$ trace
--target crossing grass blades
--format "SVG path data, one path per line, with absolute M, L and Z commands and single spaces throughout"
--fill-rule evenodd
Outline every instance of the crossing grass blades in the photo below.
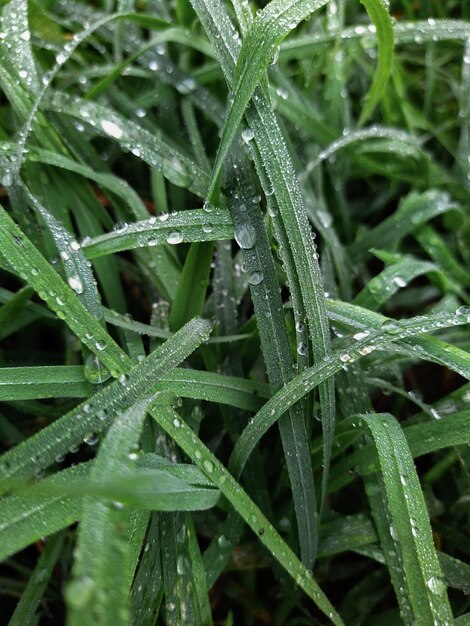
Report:
M 180 0 L 2 1 L 0 31 L 0 432 L 0 536 L 2 623 L 84 626 L 217 625 L 464 625 L 470 623 L 470 447 L 470 225 L 470 21 L 464 2 L 353 0 Z

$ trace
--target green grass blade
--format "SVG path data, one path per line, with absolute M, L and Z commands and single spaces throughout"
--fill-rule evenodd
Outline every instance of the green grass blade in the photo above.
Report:
M 63 532 L 50 538 L 46 544 L 44 551 L 39 558 L 23 593 L 7 626 L 27 626 L 34 623 L 35 615 L 43 594 L 46 589 L 55 566 L 63 548 L 65 538 Z
M 51 496 L 35 491 L 34 485 L 26 493 L 14 494 L 2 499 L 0 506 L 0 560 L 12 555 L 37 541 L 42 537 L 56 532 L 74 523 L 80 518 L 82 510 L 82 498 L 63 498 L 63 496 Z M 86 480 L 89 475 L 91 468 L 89 464 L 81 464 L 55 474 L 45 479 L 43 484 L 50 484 L 63 489 L 68 485 Z
M 242 488 L 225 468 L 178 415 L 175 411 L 166 406 L 154 405 L 151 411 L 153 417 L 158 423 L 174 440 L 220 490 L 231 503 L 244 520 L 260 538 L 260 540 L 292 577 L 295 581 L 330 619 L 334 624 L 341 625 L 342 621 L 307 569 L 302 564 Z
M 128 376 L 121 374 L 120 379 L 96 393 L 90 401 L 81 404 L 64 416 L 0 457 L 0 473 L 2 477 L 2 489 L 4 493 L 12 482 L 31 477 L 35 472 L 52 464 L 58 455 L 66 454 L 70 448 L 79 444 L 91 434 L 101 432 L 109 426 L 118 414 L 135 403 L 135 399 L 152 392 L 156 388 L 159 378 L 177 365 L 196 349 L 208 336 L 210 329 L 209 322 L 202 320 L 192 320 L 177 333 L 149 355 L 144 361 L 136 365 Z
M 202 209 L 176 212 L 159 216 L 159 218 L 153 217 L 117 228 L 116 231 L 110 232 L 95 238 L 87 240 L 83 243 L 83 249 L 86 257 L 91 259 L 118 252 L 148 246 L 152 247 L 169 243 L 173 245 L 184 242 L 203 242 L 233 238 L 233 228 L 230 216 L 227 211 L 217 210 L 212 216 Z
M 415 620 L 419 623 L 452 623 L 453 618 L 432 537 L 432 533 L 424 499 L 411 455 L 400 427 L 393 416 L 386 414 L 360 416 L 361 421 L 370 429 L 379 460 L 381 476 L 385 490 L 380 496 L 390 521 L 390 527 L 386 529 L 388 546 L 390 535 L 393 546 L 397 553 L 389 569 L 400 606 L 406 620 Z M 395 570 L 397 556 L 403 570 L 403 575 Z M 378 527 L 380 539 L 384 540 L 382 523 Z M 406 585 L 405 590 L 400 586 L 403 580 Z M 386 561 L 389 553 L 385 550 Z
M 264 434 L 286 410 L 323 381 L 330 377 L 340 370 L 345 363 L 350 364 L 369 354 L 375 349 L 409 336 L 422 334 L 440 328 L 444 325 L 452 326 L 456 323 L 468 324 L 468 316 L 466 310 L 455 314 L 451 317 L 444 315 L 439 315 L 433 318 L 429 316 L 425 320 L 418 318 L 385 324 L 383 328 L 357 340 L 351 345 L 343 350 L 336 351 L 322 362 L 306 370 L 301 374 L 297 376 L 271 398 L 256 415 L 240 436 L 233 450 L 228 468 L 235 476 L 239 476 L 251 452 Z M 470 378 L 470 358 L 467 354 L 467 364 L 465 372 L 459 369 L 459 373 Z M 426 358 L 425 353 L 420 353 L 421 358 Z
M 392 68 L 393 58 L 394 36 L 392 22 L 389 13 L 385 4 L 382 0 L 360 0 L 365 7 L 374 25 L 377 38 L 378 50 L 378 62 L 371 87 L 366 97 L 359 120 L 359 126 L 362 126 L 369 117 L 380 100 L 384 91 Z
M 69 611 L 68 621 L 71 626 L 81 623 L 110 624 L 128 624 L 128 608 L 127 601 L 134 572 L 130 568 L 130 526 L 129 511 L 126 507 L 101 500 L 86 498 L 84 502 L 78 537 L 72 580 L 68 585 L 66 595 Z M 137 403 L 126 411 L 117 416 L 102 442 L 90 475 L 90 480 L 95 483 L 106 482 L 110 477 L 132 468 L 132 462 L 128 457 L 130 450 L 137 445 L 144 418 L 150 399 Z M 113 579 L 113 586 L 109 586 L 109 579 Z

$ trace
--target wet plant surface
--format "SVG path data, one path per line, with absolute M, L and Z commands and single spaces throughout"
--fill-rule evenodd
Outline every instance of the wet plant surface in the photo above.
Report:
M 12 0 L 2 3 L 0 34 L 0 503 L 1 623 L 88 626 L 272 625 L 437 626 L 469 623 L 470 310 L 470 28 L 465 3 L 332 0 L 178 0 L 98 1 Z

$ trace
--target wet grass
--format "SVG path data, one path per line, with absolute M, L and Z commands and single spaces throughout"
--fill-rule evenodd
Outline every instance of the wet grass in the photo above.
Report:
M 0 556 L 3 560 L 1 623 L 90 625 L 337 624 L 373 626 L 401 624 L 467 624 L 470 613 L 469 467 L 470 419 L 469 355 L 470 25 L 461 3 L 355 1 L 273 0 L 269 4 L 212 0 L 101 3 L 10 0 L 2 4 L 0 48 L 0 428 L 4 452 L 0 459 Z

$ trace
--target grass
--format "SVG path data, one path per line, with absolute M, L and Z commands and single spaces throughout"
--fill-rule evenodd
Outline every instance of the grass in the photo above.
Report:
M 364 0 L 271 0 L 268 4 L 235 0 L 58 2 L 51 0 L 1 2 L 0 51 L 0 430 L 0 536 L 2 623 L 86 626 L 343 624 L 351 626 L 470 624 L 469 468 L 470 464 L 470 295 L 470 17 L 465 3 Z

